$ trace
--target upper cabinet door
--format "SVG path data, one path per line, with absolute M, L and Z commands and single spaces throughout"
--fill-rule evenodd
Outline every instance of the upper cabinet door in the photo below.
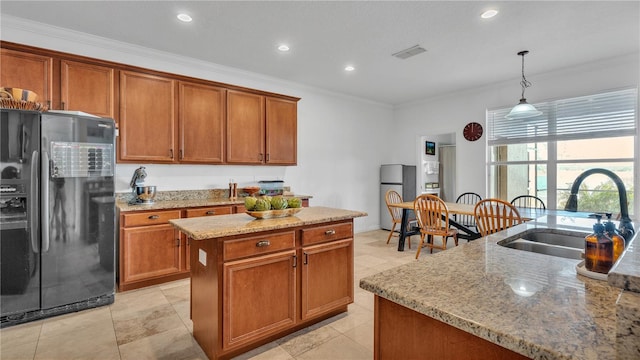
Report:
M 265 137 L 264 104 L 265 100 L 264 96 L 232 90 L 227 90 L 227 119 L 226 123 L 227 131 L 227 148 L 226 157 L 227 163 L 242 164 L 261 164 L 265 162 Z
M 222 88 L 183 82 L 179 82 L 179 125 L 180 147 L 179 162 L 207 163 L 224 163 L 224 130 L 226 90 Z
M 115 86 L 114 69 L 102 66 L 71 61 L 65 60 L 61 60 L 61 109 L 66 110 L 81 111 L 101 117 L 115 118 Z
M 296 165 L 297 159 L 297 102 L 288 100 L 266 97 L 266 163 L 277 165 Z
M 178 150 L 176 146 L 176 139 L 177 125 L 175 120 L 176 86 L 176 80 L 129 71 L 120 71 L 120 136 L 119 159 L 125 161 L 176 162 L 178 157 Z
M 5 49 L 0 49 L 0 86 L 5 87 L 12 87 L 26 89 L 35 92 L 38 96 L 37 102 L 47 104 L 52 108 L 53 68 L 53 58 L 49 57 Z

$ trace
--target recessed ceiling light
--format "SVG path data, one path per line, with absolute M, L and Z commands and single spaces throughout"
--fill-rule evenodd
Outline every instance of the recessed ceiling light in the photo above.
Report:
M 493 9 L 489 9 L 481 14 L 481 18 L 486 19 L 492 18 L 498 14 L 498 10 Z
M 183 13 L 181 13 L 177 15 L 177 17 L 178 19 L 184 22 L 190 22 L 192 21 L 192 17 L 190 15 Z
M 355 67 L 350 65 L 346 66 L 344 70 L 347 71 L 354 71 L 355 69 Z
M 286 52 L 290 50 L 289 46 L 288 46 L 284 44 L 280 45 L 279 44 L 278 49 L 279 51 Z

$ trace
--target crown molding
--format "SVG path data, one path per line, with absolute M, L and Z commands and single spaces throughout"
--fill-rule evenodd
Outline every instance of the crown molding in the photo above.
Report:
M 46 24 L 5 14 L 0 14 L 0 39 L 6 41 L 13 42 L 58 51 L 160 71 L 252 88 L 278 93 L 284 93 L 291 92 L 291 88 L 309 91 L 362 103 L 378 106 L 392 110 L 392 105 L 371 100 L 261 74 L 188 57 L 85 33 L 69 29 Z

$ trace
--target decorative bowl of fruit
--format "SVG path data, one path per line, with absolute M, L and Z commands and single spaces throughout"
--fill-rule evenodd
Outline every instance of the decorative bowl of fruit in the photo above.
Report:
M 295 214 L 302 210 L 301 205 L 302 201 L 298 198 L 285 198 L 282 196 L 264 196 L 256 197 L 250 196 L 245 198 L 245 208 L 247 209 L 246 213 L 251 216 L 257 219 L 265 219 L 287 217 Z

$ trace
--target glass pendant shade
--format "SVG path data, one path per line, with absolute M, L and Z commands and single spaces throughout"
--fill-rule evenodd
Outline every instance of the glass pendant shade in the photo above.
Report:
M 505 118 L 510 120 L 517 119 L 524 119 L 538 116 L 542 114 L 542 112 L 538 110 L 532 105 L 527 103 L 526 99 L 522 98 L 519 103 L 519 104 L 515 106 Z
M 524 50 L 517 53 L 517 55 L 522 57 L 522 79 L 520 83 L 522 90 L 521 98 L 519 104 L 515 106 L 505 118 L 510 120 L 515 119 L 524 119 L 538 116 L 542 114 L 542 112 L 538 110 L 532 105 L 527 103 L 525 96 L 525 89 L 531 86 L 531 82 L 526 79 L 524 72 L 524 56 L 530 52 L 528 50 Z

